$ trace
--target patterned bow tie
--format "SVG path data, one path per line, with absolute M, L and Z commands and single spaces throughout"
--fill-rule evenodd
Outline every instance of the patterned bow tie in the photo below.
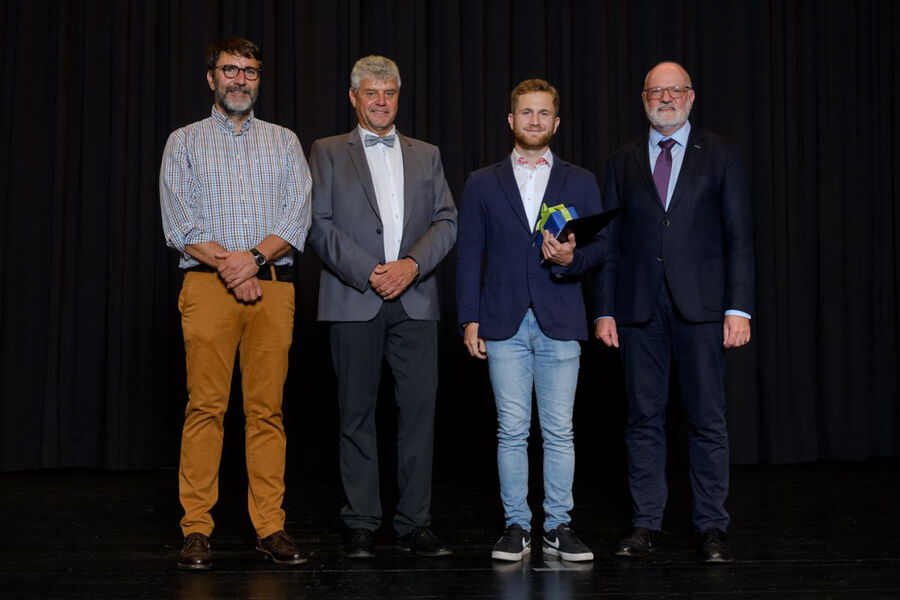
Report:
M 371 135 L 365 135 L 364 142 L 366 147 L 370 147 L 374 146 L 378 144 L 383 144 L 388 147 L 393 148 L 395 141 L 395 136 L 396 135 L 392 134 L 387 136 L 382 137 Z
M 528 162 L 526 158 L 520 155 L 517 160 L 517 164 L 521 166 L 527 166 Z M 541 156 L 536 163 L 535 167 L 545 165 L 549 166 L 548 161 Z

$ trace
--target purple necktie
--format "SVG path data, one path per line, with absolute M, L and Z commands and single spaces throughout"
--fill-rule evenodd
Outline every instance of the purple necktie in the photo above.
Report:
M 663 210 L 666 210 L 666 201 L 669 182 L 672 166 L 672 161 L 671 148 L 677 142 L 670 138 L 659 142 L 659 145 L 662 149 L 656 160 L 653 176 Z

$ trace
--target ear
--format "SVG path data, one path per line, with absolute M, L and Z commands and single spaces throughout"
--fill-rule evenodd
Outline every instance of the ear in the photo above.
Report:
M 555 134 L 557 130 L 560 123 L 560 118 L 558 117 L 556 117 L 554 121 L 553 132 Z
M 207 77 L 208 84 L 210 88 L 210 90 L 214 91 L 215 89 L 215 83 L 212 70 L 208 69 L 206 77 Z
M 514 130 L 514 116 L 511 112 L 508 115 L 508 120 L 509 126 L 511 130 Z
M 348 93 L 351 104 L 354 108 L 356 108 L 357 100 L 357 98 L 355 90 L 351 87 Z

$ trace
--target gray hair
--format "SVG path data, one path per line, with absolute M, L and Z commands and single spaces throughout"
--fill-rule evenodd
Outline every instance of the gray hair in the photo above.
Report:
M 360 59 L 355 63 L 350 75 L 351 87 L 358 91 L 362 81 L 364 78 L 379 81 L 387 81 L 392 79 L 396 79 L 398 90 L 401 85 L 399 69 L 394 61 L 388 58 L 377 55 L 371 55 Z

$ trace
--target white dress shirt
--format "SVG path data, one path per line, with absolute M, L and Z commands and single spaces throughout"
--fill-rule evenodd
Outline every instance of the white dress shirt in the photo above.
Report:
M 392 148 L 380 143 L 365 148 L 365 140 L 366 136 L 379 137 L 374 134 L 358 127 L 361 140 L 364 146 L 367 161 L 372 178 L 383 230 L 383 243 L 386 262 L 398 260 L 403 231 L 404 196 L 403 156 L 395 126 L 385 135 L 395 135 L 395 142 Z
M 533 232 L 540 213 L 540 209 L 547 186 L 553 162 L 552 152 L 548 149 L 545 153 L 537 162 L 535 168 L 531 168 L 527 163 L 521 164 L 520 158 L 525 159 L 514 149 L 511 155 L 511 160 L 515 177 L 528 221 Z

